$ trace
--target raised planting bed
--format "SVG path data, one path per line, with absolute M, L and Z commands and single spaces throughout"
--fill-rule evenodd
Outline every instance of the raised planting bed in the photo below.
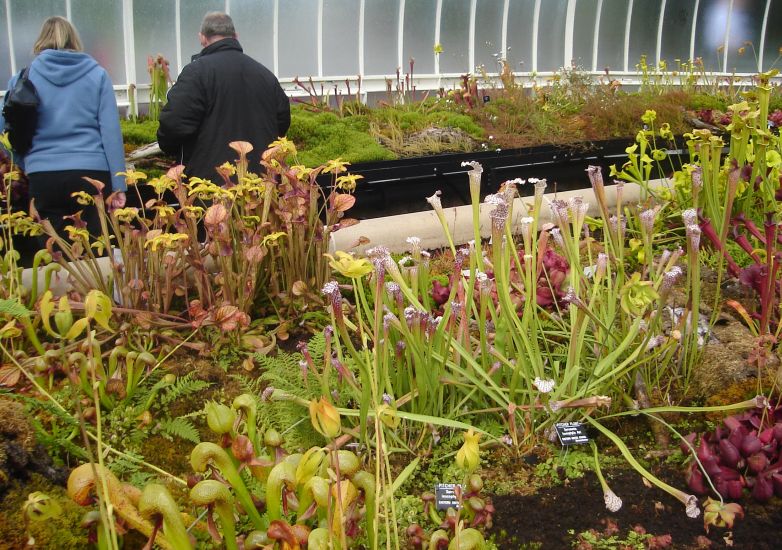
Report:
M 439 190 L 442 194 L 441 199 L 444 206 L 458 206 L 470 204 L 469 181 L 466 175 L 470 167 L 461 166 L 463 162 L 477 161 L 483 166 L 482 195 L 496 193 L 502 183 L 508 180 L 519 178 L 526 180 L 530 178 L 547 179 L 549 192 L 589 189 L 590 184 L 585 171 L 589 165 L 599 166 L 607 175 L 612 164 L 620 167 L 626 160 L 626 149 L 632 142 L 631 138 L 607 140 L 566 145 L 547 145 L 514 149 L 479 152 L 443 154 L 424 157 L 356 164 L 351 166 L 351 172 L 363 175 L 354 192 L 356 203 L 350 212 L 352 218 L 365 219 L 429 210 L 425 199 Z M 533 185 L 520 185 L 518 189 L 521 196 L 533 195 Z M 669 154 L 678 154 L 683 162 L 687 162 L 688 154 L 687 150 L 671 150 Z M 325 177 L 321 179 L 322 185 L 329 185 Z M 655 169 L 653 177 L 661 177 Z

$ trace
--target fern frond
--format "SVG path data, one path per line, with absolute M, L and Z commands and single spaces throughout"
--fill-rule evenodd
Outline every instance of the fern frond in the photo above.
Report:
M 189 420 L 182 417 L 175 418 L 162 420 L 158 425 L 161 435 L 181 438 L 196 444 L 200 443 L 200 438 L 198 430 L 195 427 Z
M 133 474 L 141 470 L 140 462 L 144 460 L 144 458 L 141 454 L 127 450 L 123 452 L 129 456 L 115 455 L 111 455 L 110 459 L 107 461 L 109 470 L 120 478 Z
M 194 379 L 195 372 L 192 372 L 180 377 L 172 384 L 164 389 L 160 398 L 160 404 L 165 407 L 180 398 L 185 397 L 209 387 L 212 383 L 202 380 Z
M 242 393 L 247 393 L 256 396 L 260 394 L 265 385 L 263 380 L 260 378 L 251 378 L 243 374 L 232 374 L 228 376 L 237 382 Z
M 303 358 L 301 353 L 287 353 L 281 352 L 274 356 L 256 356 L 257 363 L 263 371 L 260 378 L 247 384 L 255 390 L 253 394 L 257 396 L 265 387 L 271 386 L 307 400 L 315 399 L 321 395 L 321 387 L 314 375 L 303 379 L 299 363 Z M 259 424 L 265 428 L 272 427 L 285 434 L 286 444 L 292 448 L 307 448 L 322 442 L 322 438 L 312 427 L 309 421 L 302 421 L 307 415 L 307 411 L 299 405 L 291 402 L 278 401 L 270 403 L 266 402 L 260 404 L 258 410 Z M 325 349 L 325 337 L 321 334 L 316 334 L 307 344 L 310 352 L 316 363 L 323 360 Z
M 16 300 L 0 299 L 0 314 L 6 314 L 18 319 L 24 317 L 29 317 L 31 312 L 26 307 Z

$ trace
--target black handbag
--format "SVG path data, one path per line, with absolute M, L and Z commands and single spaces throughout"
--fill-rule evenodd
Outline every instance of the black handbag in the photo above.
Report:
M 32 146 L 32 141 L 36 130 L 38 117 L 38 108 L 40 101 L 37 91 L 28 77 L 29 68 L 25 67 L 21 72 L 13 88 L 7 91 L 2 111 L 5 122 L 4 131 L 8 133 L 9 140 L 16 154 L 25 155 Z

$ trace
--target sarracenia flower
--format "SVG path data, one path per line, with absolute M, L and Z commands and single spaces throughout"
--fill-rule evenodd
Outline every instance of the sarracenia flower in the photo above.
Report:
M 150 247 L 153 252 L 157 251 L 158 247 L 165 249 L 172 249 L 176 248 L 181 244 L 187 244 L 189 238 L 187 234 L 179 233 L 163 233 L 158 230 L 152 230 L 147 235 L 147 239 L 144 245 L 146 247 Z
M 643 314 L 647 308 L 659 299 L 659 295 L 655 290 L 651 281 L 642 281 L 640 273 L 634 273 L 630 279 L 620 290 L 620 305 L 625 312 L 632 316 L 639 316 Z
M 471 474 L 478 466 L 480 462 L 479 445 L 481 434 L 477 433 L 471 428 L 463 434 L 464 442 L 462 446 L 457 453 L 456 458 L 457 465 L 463 470 Z
M 327 161 L 322 171 L 324 173 L 331 173 L 335 175 L 342 173 L 347 171 L 347 167 L 350 163 L 342 160 L 341 158 L 337 158 L 332 160 Z
M 127 185 L 135 185 L 139 181 L 147 179 L 147 175 L 143 172 L 131 169 L 125 172 L 118 172 L 117 175 L 120 176 L 125 176 L 125 178 Z
M 188 192 L 188 196 L 196 195 L 203 200 L 213 200 L 222 197 L 230 197 L 232 196 L 231 192 L 219 186 L 208 180 L 196 177 L 191 177 L 188 183 L 189 190 Z
M 132 207 L 116 209 L 113 213 L 117 220 L 121 222 L 128 223 L 132 221 L 137 217 L 138 213 L 138 208 Z
M 346 174 L 338 177 L 336 181 L 337 187 L 344 190 L 349 192 L 355 190 L 359 179 L 363 179 L 363 176 L 356 174 Z
M 77 203 L 84 206 L 93 204 L 94 200 L 93 197 L 84 191 L 75 191 L 77 192 L 71 193 L 71 197 L 75 199 Z
M 309 405 L 309 410 L 311 422 L 315 430 L 328 439 L 332 439 L 338 436 L 341 431 L 341 423 L 340 416 L 336 408 L 323 397 L 318 401 L 312 400 Z
M 358 279 L 371 272 L 373 267 L 369 260 L 365 258 L 355 259 L 352 254 L 342 251 L 335 251 L 336 258 L 329 254 L 324 254 L 329 260 L 329 265 L 343 276 Z
M 172 192 L 176 184 L 174 180 L 165 175 L 155 178 L 154 178 L 146 183 L 151 186 L 159 196 L 163 193 L 168 190 Z

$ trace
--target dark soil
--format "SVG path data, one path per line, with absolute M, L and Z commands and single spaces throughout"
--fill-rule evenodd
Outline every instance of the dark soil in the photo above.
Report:
M 579 544 L 578 534 L 593 529 L 601 534 L 618 527 L 616 537 L 622 541 L 632 529 L 653 535 L 655 543 L 666 544 L 666 535 L 670 535 L 670 544 L 653 548 L 692 549 L 717 548 L 773 549 L 782 547 L 782 502 L 777 498 L 765 506 L 743 501 L 746 517 L 736 522 L 732 531 L 711 527 L 710 532 L 705 532 L 702 513 L 698 519 L 687 518 L 683 504 L 656 487 L 647 488 L 639 474 L 631 470 L 620 470 L 605 473 L 610 488 L 624 501 L 619 513 L 611 513 L 605 508 L 601 487 L 595 475 L 590 472 L 582 478 L 568 481 L 564 485 L 542 489 L 535 494 L 498 496 L 492 498 L 496 510 L 493 531 L 500 548 L 584 549 L 599 548 L 625 548 L 621 545 L 605 546 Z M 677 487 L 685 487 L 683 476 L 673 469 L 654 473 Z

